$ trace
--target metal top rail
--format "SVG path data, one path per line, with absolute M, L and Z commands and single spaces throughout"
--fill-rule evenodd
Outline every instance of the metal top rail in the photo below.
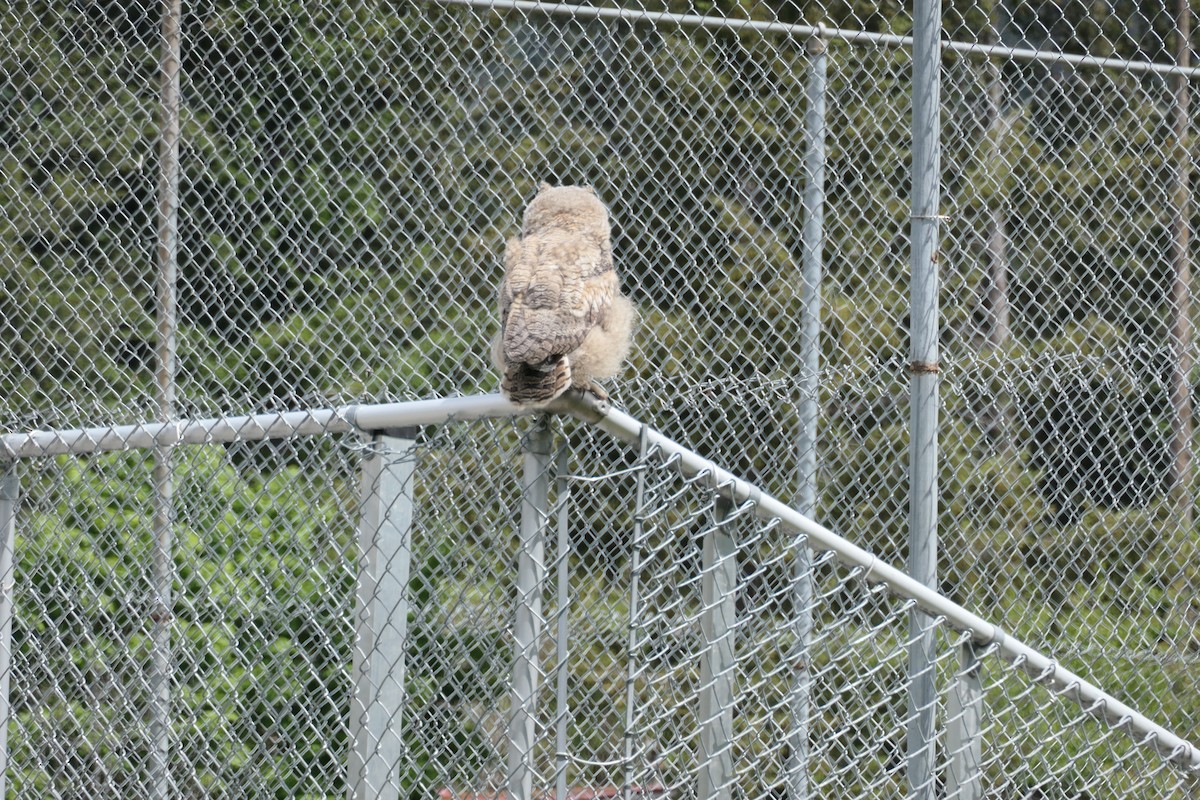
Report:
M 845 28 L 734 18 L 716 15 L 686 14 L 616 7 L 597 7 L 529 0 L 434 0 L 443 6 L 464 6 L 495 11 L 516 11 L 582 19 L 620 20 L 635 23 L 780 34 L 796 38 L 814 37 L 895 48 L 910 48 L 913 43 L 913 36 L 879 33 Z M 1066 53 L 1059 51 L 941 40 L 941 48 L 946 51 L 1010 60 L 1068 64 L 1073 66 L 1103 69 L 1113 69 L 1136 74 L 1183 75 L 1190 79 L 1200 78 L 1200 68 L 1116 58 Z
M 499 394 L 475 396 L 451 397 L 409 402 L 361 405 L 167 422 L 147 422 L 125 425 L 4 434 L 0 439 L 0 458 L 15 459 L 136 449 L 176 445 L 190 445 L 287 438 L 295 436 L 380 430 L 444 423 L 448 421 L 506 417 L 532 413 L 539 410 L 515 406 Z
M 1128 734 L 1137 744 L 1153 746 L 1165 759 L 1194 771 L 1200 771 L 1200 748 L 1160 726 L 1139 712 L 963 607 L 735 475 L 608 404 L 579 393 L 570 393 L 543 409 L 515 405 L 499 394 L 453 397 L 411 402 L 349 406 L 282 413 L 109 427 L 6 434 L 0 440 L 0 457 L 15 459 L 163 446 L 271 439 L 336 432 L 373 431 L 486 418 L 506 418 L 545 412 L 566 413 L 636 446 L 644 436 L 647 451 L 674 461 L 686 476 L 706 476 L 718 493 L 736 504 L 752 503 L 755 515 L 765 520 L 775 520 L 804 537 L 812 549 L 832 552 L 840 563 L 914 604 L 954 629 L 969 633 L 977 644 L 995 646 L 1004 658 L 1053 691 L 1078 703 L 1087 713 Z

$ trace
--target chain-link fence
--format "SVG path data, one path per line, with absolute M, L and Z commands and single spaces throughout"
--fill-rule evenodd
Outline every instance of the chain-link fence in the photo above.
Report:
M 934 606 L 895 570 L 780 504 L 634 421 L 616 433 L 641 445 L 632 449 L 590 427 L 548 420 L 459 422 L 362 437 L 342 417 L 311 414 L 290 429 L 324 433 L 263 440 L 259 422 L 240 422 L 241 442 L 181 446 L 175 451 L 175 594 L 167 642 L 155 638 L 155 527 L 148 499 L 154 487 L 152 450 L 76 437 L 10 436 L 4 446 L 27 455 L 13 472 L 22 486 L 12 602 L 0 610 L 11 626 L 7 783 L 15 797 L 604 797 L 908 797 L 909 647 L 927 633 L 935 638 L 937 797 L 1186 797 L 1196 789 L 1200 753 L 943 598 Z M 154 653 L 169 649 L 171 701 L 156 712 Z M 1157 663 L 1140 672 L 1158 690 L 1168 677 Z M 36 457 L 32 453 L 70 447 L 91 453 Z M 193 424 L 223 439 L 223 421 Z M 399 421 L 414 421 L 406 403 L 391 410 Z M 121 432 L 136 447 L 141 432 Z M 154 772 L 160 746 L 166 769 Z
M 335 413 L 301 429 L 330 436 L 257 445 L 240 415 L 494 391 L 499 382 L 487 358 L 503 244 L 539 182 L 593 184 L 613 213 L 615 262 L 641 316 L 630 366 L 610 387 L 615 402 L 891 563 L 910 557 L 911 238 L 937 230 L 939 360 L 921 373 L 940 390 L 935 501 L 938 588 L 1191 741 L 1200 740 L 1200 580 L 1194 490 L 1190 95 L 1194 92 L 1189 4 L 944 2 L 940 50 L 940 205 L 929 215 L 913 211 L 913 14 L 893 3 L 662 0 L 580 7 L 507 0 L 138 3 L 17 1 L 0 8 L 0 208 L 0 430 L 100 428 L 174 416 L 225 420 L 189 434 L 224 446 L 162 448 L 22 462 L 8 780 L 24 796 L 211 794 L 233 796 L 344 794 L 374 768 L 350 742 L 384 735 L 347 724 L 353 648 L 361 451 L 350 426 Z M 633 476 L 613 451 L 571 475 L 615 475 L 573 500 L 569 752 L 583 761 L 562 761 L 545 719 L 536 720 L 538 792 L 562 776 L 596 791 L 701 792 L 685 775 L 720 719 L 689 704 L 709 681 L 700 672 L 704 520 L 718 513 L 716 498 L 693 485 L 660 508 L 679 546 L 646 556 L 646 628 L 613 630 L 631 616 Z M 412 546 L 400 787 L 412 796 L 509 791 L 514 765 L 504 761 L 516 546 L 486 548 L 520 528 L 514 430 L 471 428 L 478 441 L 421 451 L 443 469 L 437 501 L 415 507 L 447 517 Z M 853 622 L 816 653 L 864 696 L 813 696 L 806 735 L 812 791 L 903 796 L 905 607 L 821 562 L 810 586 L 817 629 Z M 982 653 L 986 781 L 959 796 L 1184 796 L 1189 790 L 1173 767 L 1130 767 L 1123 738 L 1073 718 Z M 750 522 L 737 536 L 739 605 L 714 621 L 737 630 L 729 783 L 743 793 L 796 793 L 796 733 L 785 724 L 787 639 L 765 635 L 791 612 L 781 544 Z M 940 628 L 928 639 L 941 699 L 959 682 L 957 638 Z M 632 674 L 636 703 L 615 689 L 642 660 L 659 668 Z M 934 757 L 939 777 L 953 766 L 944 746 Z M 931 731 L 944 740 L 953 726 L 939 713 Z

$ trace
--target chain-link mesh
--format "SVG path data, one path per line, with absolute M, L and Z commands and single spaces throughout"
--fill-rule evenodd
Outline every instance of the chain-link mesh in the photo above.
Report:
M 521 465 L 536 430 L 528 423 L 477 423 L 431 428 L 412 440 L 344 435 L 177 450 L 176 599 L 172 621 L 171 797 L 513 796 L 514 755 L 538 797 L 562 782 L 576 798 L 629 790 L 650 797 L 781 797 L 800 768 L 815 796 L 906 797 L 907 657 L 911 605 L 823 553 L 812 564 L 807 648 L 798 645 L 796 558 L 807 542 L 778 522 L 722 500 L 708 475 L 686 478 L 675 460 L 636 453 L 583 427 L 569 426 L 541 460 Z M 23 461 L 18 472 L 25 488 L 18 525 L 8 781 L 13 797 L 154 796 L 146 777 L 152 749 L 153 525 L 146 512 L 153 460 L 137 451 Z M 965 640 L 940 619 L 922 618 L 938 641 L 939 771 L 945 797 L 974 797 L 950 775 L 968 775 L 992 797 L 1181 797 L 1197 790 L 1196 777 L 1164 760 L 1137 735 L 1097 720 L 983 647 L 975 664 L 961 662 Z M 954 701 L 971 674 L 979 695 L 974 750 L 951 732 L 966 714 Z M 1127 675 L 1127 693 L 1140 681 L 1155 688 L 1137 701 L 1168 694 L 1171 675 L 1155 662 Z M 360 591 L 374 559 L 382 574 L 404 572 L 409 579 L 394 593 Z M 797 766 L 794 711 L 803 659 L 807 758 Z M 387 758 L 384 785 L 361 783 L 350 764 Z M 515 733 L 521 670 L 533 676 L 532 693 L 521 703 L 532 737 Z M 401 542 L 383 550 L 378 532 L 386 520 L 409 520 Z M 519 606 L 540 608 L 523 646 Z M 360 719 L 383 711 L 386 724 L 360 738 Z M 377 601 L 386 609 L 371 640 L 363 627 Z M 536 549 L 534 584 L 514 566 Z M 541 478 L 549 489 L 540 508 L 528 490 Z M 389 701 L 383 687 L 394 680 L 402 691 Z M 351 665 L 374 659 L 382 665 L 359 671 Z M 398 484 L 383 476 L 408 466 Z
M 800 493 L 797 408 L 806 399 L 801 332 L 808 302 L 802 264 L 811 25 L 825 29 L 825 165 L 816 518 L 891 562 L 908 552 L 909 301 L 911 13 L 897 4 L 647 0 L 573 9 L 511 0 L 395 3 L 210 0 L 182 3 L 177 315 L 166 320 L 179 350 L 172 402 L 181 415 L 202 417 L 491 391 L 499 384 L 487 357 L 503 243 L 539 181 L 592 183 L 613 212 L 615 263 L 641 314 L 630 367 L 610 388 L 617 403 L 784 499 Z M 1193 474 L 1191 284 L 1190 82 L 1151 66 L 1191 59 L 1179 6 L 1151 3 L 1057 4 L 980 0 L 944 3 L 941 108 L 940 588 L 1125 699 L 1194 742 L 1200 738 L 1200 597 Z M 173 167 L 158 145 L 173 110 L 163 104 L 163 9 L 158 3 L 18 0 L 0 9 L 0 424 L 4 432 L 138 422 L 160 414 L 156 281 L 164 266 L 159 207 Z M 30 733 L 13 749 L 28 786 L 79 780 L 113 794 L 144 794 L 138 769 L 156 732 L 137 715 L 98 735 L 104 690 L 87 665 L 121 652 L 127 671 L 145 669 L 151 646 L 128 631 L 158 612 L 135 581 L 154 581 L 151 458 L 140 451 L 25 468 L 20 568 L 51 554 L 20 604 L 64 607 L 19 618 L 15 634 L 26 648 L 26 625 L 79 640 L 19 651 L 32 662 L 12 675 Z M 345 562 L 325 579 L 279 583 L 323 606 L 307 619 L 347 621 L 355 492 L 339 428 L 327 444 L 213 446 L 176 455 L 175 614 L 197 602 L 187 577 L 192 531 L 218 549 L 206 569 L 247 587 L 276 579 L 284 544 L 238 547 L 239 536 L 301 536 L 304 525 L 339 529 Z M 342 747 L 263 760 L 262 747 L 294 745 L 324 720 L 257 708 L 273 734 L 233 733 L 244 686 L 271 683 L 247 652 L 288 646 L 202 627 L 188 628 L 206 669 L 243 673 L 177 682 L 198 710 L 195 725 L 172 728 L 173 753 L 223 738 L 225 751 L 171 764 L 176 786 L 235 795 L 259 784 L 320 793 L 341 778 Z M 583 525 L 573 544 L 598 581 L 624 580 L 635 547 L 613 515 L 631 503 L 632 477 L 623 477 L 609 500 L 587 493 L 571 502 Z M 620 727 L 606 690 L 621 668 L 597 654 L 589 690 L 597 761 L 613 760 L 599 742 Z M 490 760 L 452 790 L 483 791 L 503 764 Z M 443 510 L 469 519 L 483 490 L 459 477 L 466 495 Z M 486 675 L 492 652 L 481 638 L 459 671 Z M 602 641 L 615 608 L 571 621 Z M 341 487 L 330 507 L 313 508 L 316 474 Z M 501 735 L 505 721 L 479 715 L 472 729 L 482 742 Z M 73 675 L 82 694 L 40 688 L 43 675 Z M 619 772 L 579 767 L 593 785 L 621 785 Z M 60 576 L 93 577 L 96 589 L 68 591 Z M 302 671 L 333 697 L 316 656 Z M 100 629 L 73 603 L 105 608 Z M 424 793 L 452 780 L 404 778 Z M 438 751 L 411 763 L 444 763 L 459 751 Z M 336 777 L 302 778 L 287 760 Z M 497 520 L 472 520 L 483 538 Z M 265 631 L 247 610 L 249 637 Z M 258 778 L 207 777 L 239 769 Z
M 158 797 L 148 776 L 154 744 L 154 653 L 164 646 L 170 654 L 169 732 L 171 797 L 266 797 L 293 787 L 297 792 L 324 793 L 344 766 L 348 688 L 347 654 L 355 642 L 351 617 L 356 576 L 359 457 L 354 436 L 182 448 L 175 452 L 174 602 L 169 620 L 157 620 L 156 531 L 152 514 L 153 460 L 146 450 L 22 461 L 18 468 L 22 491 L 17 523 L 8 772 L 10 797 Z M 157 640 L 158 622 L 169 624 L 169 638 Z

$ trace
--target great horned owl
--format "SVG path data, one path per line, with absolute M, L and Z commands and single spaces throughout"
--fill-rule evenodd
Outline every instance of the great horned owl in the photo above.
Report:
M 544 404 L 556 398 L 570 387 L 587 388 L 603 398 L 608 396 L 593 380 L 616 375 L 629 349 L 635 313 L 629 300 L 620 293 L 619 279 L 612 264 L 608 210 L 590 187 L 544 185 L 525 210 L 521 234 L 508 241 L 505 258 L 505 274 L 499 288 L 500 331 L 492 345 L 492 358 L 502 374 L 501 390 L 516 404 Z

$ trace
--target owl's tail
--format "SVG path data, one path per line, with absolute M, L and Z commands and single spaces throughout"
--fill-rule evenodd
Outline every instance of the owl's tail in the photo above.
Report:
M 513 402 L 520 405 L 534 405 L 548 403 L 561 395 L 569 388 L 571 380 L 571 370 L 568 356 L 558 355 L 537 364 L 515 363 L 508 364 L 501 381 L 502 392 Z

